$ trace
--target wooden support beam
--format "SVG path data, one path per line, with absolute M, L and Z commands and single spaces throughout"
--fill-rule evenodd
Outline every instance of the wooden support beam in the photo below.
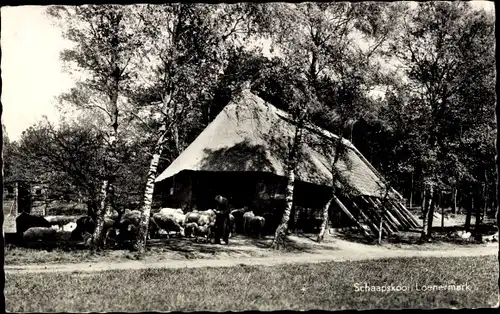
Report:
M 390 202 L 387 202 L 386 210 L 392 215 L 397 222 L 399 226 L 399 229 L 405 230 L 410 227 L 409 226 L 407 223 L 405 218 L 401 216 L 399 212 L 394 208 Z
M 387 206 L 384 207 L 380 199 L 376 198 L 373 199 L 377 202 L 377 203 L 381 209 L 383 214 L 387 217 L 398 230 L 403 228 L 402 224 L 400 223 L 396 217 L 394 217 Z
M 375 210 L 379 212 L 380 217 L 384 217 L 384 224 L 388 226 L 390 231 L 391 231 L 394 233 L 398 231 L 397 226 L 391 221 L 390 220 L 383 209 L 381 209 L 375 201 L 370 197 L 366 197 L 367 199 L 372 205 L 375 209 Z
M 421 225 L 419 221 L 408 211 L 404 205 L 399 202 L 393 202 L 401 211 L 407 217 L 411 220 L 415 228 L 421 227 Z
M 398 217 L 400 222 L 405 230 L 407 230 L 413 227 L 413 225 L 409 220 L 408 218 L 404 216 L 396 206 L 390 201 L 389 200 L 388 204 L 393 213 Z
M 406 213 L 398 206 L 397 202 L 391 202 L 391 204 L 400 215 L 405 218 L 409 226 L 409 228 L 414 228 L 419 227 L 419 225 L 415 223 L 411 216 L 410 216 Z
M 373 216 L 375 216 L 376 221 L 381 222 L 379 221 L 383 218 L 382 217 L 378 211 L 377 213 L 377 207 L 375 203 L 371 202 L 371 200 L 365 196 L 361 196 L 361 200 L 362 199 L 366 202 L 368 211 L 373 213 Z M 385 220 L 383 224 L 384 226 L 384 231 L 386 231 L 388 235 L 391 235 L 395 233 L 393 230 Z
M 405 222 L 405 224 L 409 227 L 413 226 L 413 222 L 410 218 L 412 217 L 408 217 L 397 205 L 397 200 L 391 199 L 389 202 L 390 205 L 395 213 L 399 216 L 401 220 Z
M 396 203 L 406 215 L 410 217 L 413 222 L 419 226 L 420 226 L 420 222 L 414 216 L 404 205 L 399 202 L 396 202 Z
M 372 219 L 367 216 L 363 211 L 360 206 L 358 206 L 354 200 L 351 200 L 353 207 L 356 208 L 365 222 L 370 228 L 375 236 L 376 235 L 379 233 L 379 229 Z
M 414 228 L 417 226 L 414 221 L 395 204 L 395 202 L 391 202 L 391 205 L 395 207 L 394 208 L 401 216 L 405 218 L 408 225 L 408 228 Z
M 369 237 L 369 235 L 367 231 L 365 230 L 361 224 L 349 211 L 337 197 L 334 193 L 333 195 L 333 198 L 334 200 L 337 204 L 348 217 L 351 218 L 362 231 L 366 237 Z

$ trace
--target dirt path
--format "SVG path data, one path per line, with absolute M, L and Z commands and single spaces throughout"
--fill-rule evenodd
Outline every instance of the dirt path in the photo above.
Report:
M 406 257 L 448 257 L 497 255 L 498 249 L 498 244 L 490 244 L 485 246 L 469 248 L 465 247 L 443 250 L 419 250 L 397 249 L 368 245 L 336 240 L 335 245 L 336 250 L 326 249 L 319 249 L 313 253 L 292 253 L 273 256 L 246 258 L 231 258 L 209 259 L 183 260 L 141 261 L 107 262 L 69 264 L 12 266 L 4 265 L 6 274 L 25 273 L 64 272 L 92 272 L 110 270 L 126 270 L 157 268 L 185 268 L 208 267 L 227 267 L 243 265 L 254 265 L 271 266 L 283 264 L 298 264 L 328 262 L 335 262 L 389 258 Z

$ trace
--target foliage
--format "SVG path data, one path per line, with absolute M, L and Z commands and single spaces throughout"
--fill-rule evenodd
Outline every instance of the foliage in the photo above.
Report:
M 413 107 L 409 112 L 414 120 L 412 127 L 418 129 L 413 147 L 415 158 L 412 163 L 422 172 L 423 180 L 429 180 L 440 186 L 444 183 L 441 178 L 452 177 L 458 180 L 469 173 L 461 173 L 460 163 L 467 164 L 466 160 L 456 162 L 456 154 L 465 154 L 463 136 L 468 134 L 470 139 L 474 138 L 474 128 L 483 129 L 487 124 L 491 125 L 492 110 L 488 105 L 494 99 L 491 95 L 491 80 L 494 70 L 493 43 L 493 20 L 484 12 L 473 12 L 467 3 L 430 2 L 420 4 L 416 10 L 408 12 L 403 23 L 404 31 L 394 38 L 391 49 L 403 66 L 408 79 L 405 89 L 410 91 L 408 104 Z M 467 158 L 475 151 L 467 147 Z M 472 110 L 477 111 L 481 114 L 471 116 Z
M 72 194 L 77 191 L 85 195 L 88 200 L 93 199 L 96 195 L 98 187 L 97 179 L 102 171 L 102 138 L 93 130 L 85 126 L 73 124 L 63 124 L 56 129 L 52 124 L 46 121 L 42 121 L 23 132 L 19 143 L 19 151 L 20 167 L 27 170 L 31 179 L 36 179 L 48 183 L 52 196 L 56 197 L 68 193 Z
M 19 179 L 22 177 L 22 172 L 20 168 L 21 164 L 21 160 L 19 160 L 19 148 L 17 143 L 10 140 L 6 132 L 4 125 L 2 124 L 3 134 L 2 132 L 3 142 L 2 150 L 3 158 L 3 171 L 4 181 Z

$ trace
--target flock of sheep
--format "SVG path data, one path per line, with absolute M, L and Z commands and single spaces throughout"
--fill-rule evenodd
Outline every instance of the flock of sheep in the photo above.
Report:
M 195 210 L 185 213 L 179 208 L 163 208 L 150 216 L 148 238 L 158 238 L 161 233 L 169 237 L 172 232 L 183 237 L 194 238 L 196 242 L 201 238 L 207 242 L 213 239 L 215 244 L 220 244 L 222 239 L 228 245 L 230 237 L 237 233 L 261 237 L 263 233 L 266 222 L 264 217 L 256 215 L 247 209 L 222 210 L 218 209 L 210 209 L 203 211 Z M 16 219 L 16 230 L 20 243 L 39 241 L 54 241 L 61 238 L 62 233 L 72 232 L 69 240 L 82 241 L 86 244 L 90 244 L 96 225 L 95 219 L 89 216 L 49 216 L 43 217 L 21 212 Z M 126 210 L 121 216 L 116 212 L 110 213 L 105 216 L 103 229 L 105 246 L 113 245 L 119 245 L 136 240 L 142 211 L 136 210 Z

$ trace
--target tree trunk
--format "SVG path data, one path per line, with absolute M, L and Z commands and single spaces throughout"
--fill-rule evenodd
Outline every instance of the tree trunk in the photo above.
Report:
M 421 236 L 421 240 L 423 241 L 427 241 L 430 235 L 430 232 L 429 223 L 431 220 L 431 209 L 433 212 L 433 198 L 434 194 L 433 187 L 432 184 L 429 188 L 429 192 L 428 192 L 424 190 L 424 200 L 423 221 L 423 227 Z
M 434 190 L 432 186 L 431 188 L 430 195 L 429 200 L 430 198 L 430 203 L 428 217 L 428 225 L 427 223 L 428 228 L 427 237 L 428 239 L 432 238 L 432 233 L 433 221 L 436 205 L 437 194 Z
M 427 212 L 429 208 L 428 207 L 428 199 L 427 192 L 424 186 L 424 189 L 422 193 L 422 203 L 421 207 L 422 223 L 422 227 L 421 240 L 425 240 L 426 236 L 427 226 Z
M 383 217 L 381 217 L 379 226 L 378 243 L 380 245 L 381 245 L 381 241 L 383 232 Z
M 137 238 L 137 243 L 136 245 L 139 257 L 143 255 L 145 251 L 150 219 L 154 188 L 155 180 L 158 168 L 158 165 L 164 145 L 164 139 L 167 131 L 163 131 L 162 135 L 161 135 L 156 144 L 153 155 L 150 162 L 150 166 L 148 172 L 146 185 L 144 194 L 142 212 Z
M 466 214 L 465 227 L 465 231 L 470 232 L 471 218 L 474 207 L 474 196 L 472 195 L 470 195 L 470 201 L 467 205 Z
M 413 177 L 413 172 L 412 170 L 411 177 L 411 184 L 410 193 L 409 204 L 409 208 L 412 208 L 413 206 L 413 184 L 414 186 Z
M 496 168 L 496 198 L 495 202 L 496 208 L 497 231 L 500 231 L 500 201 L 499 203 L 500 195 L 500 158 L 499 154 L 500 144 L 500 134 L 499 130 L 500 120 L 500 105 L 497 100 L 496 105 L 495 115 L 496 123 L 496 128 L 497 130 L 496 135 L 496 154 L 495 158 Z M 496 307 L 500 307 L 500 272 L 497 272 L 499 293 L 498 294 L 498 302 Z M 497 255 L 499 266 L 500 268 L 500 240 L 499 242 L 499 246 Z
M 475 220 L 474 234 L 475 240 L 480 241 L 481 241 L 482 238 L 480 230 L 481 222 L 481 214 L 482 208 L 476 204 L 475 213 Z
M 486 219 L 487 215 L 486 217 L 488 205 L 489 200 L 488 199 L 487 182 L 485 183 L 483 183 L 483 212 L 482 214 L 483 220 Z
M 333 162 L 331 167 L 332 181 L 332 196 L 323 209 L 323 220 L 321 226 L 320 231 L 317 238 L 317 242 L 321 242 L 324 238 L 325 231 L 328 223 L 328 213 L 331 202 L 335 195 L 336 191 L 335 184 L 336 170 L 335 166 L 340 157 L 340 153 L 342 142 L 343 137 L 340 135 L 338 138 L 335 149 L 335 153 Z M 343 132 L 339 132 L 340 134 Z
M 120 89 L 121 71 L 118 62 L 119 54 L 118 47 L 119 41 L 118 37 L 120 18 L 114 20 L 110 28 L 111 31 L 116 43 L 112 48 L 113 51 L 110 62 L 112 70 L 109 77 L 111 84 L 108 96 L 109 96 L 109 106 L 111 113 L 110 117 L 111 121 L 112 134 L 109 139 L 109 143 L 106 156 L 105 157 L 105 174 L 100 193 L 100 200 L 99 207 L 97 211 L 97 215 L 96 227 L 94 232 L 92 244 L 93 250 L 100 250 L 103 243 L 103 234 L 104 220 L 106 213 L 106 206 L 108 202 L 108 196 L 110 189 L 110 185 L 114 182 L 116 171 L 116 142 L 118 138 L 118 122 L 119 118 L 118 99 Z
M 296 218 L 295 220 L 296 212 L 296 208 L 293 206 L 292 206 L 290 214 L 290 218 L 288 224 L 288 234 L 292 233 L 296 233 Z
M 182 149 L 180 145 L 179 137 L 179 133 L 177 123 L 174 123 L 171 127 L 172 131 L 172 135 L 173 137 L 176 154 L 178 156 L 182 153 Z
M 455 214 L 457 213 L 457 195 L 458 191 L 457 187 L 453 187 L 452 192 L 452 213 Z
M 294 138 L 294 142 L 291 146 L 288 160 L 287 179 L 287 184 L 285 192 L 285 209 L 283 213 L 282 219 L 276 230 L 274 239 L 271 247 L 275 249 L 279 249 L 283 245 L 285 239 L 291 212 L 293 205 L 294 196 L 295 178 L 295 173 L 298 161 L 300 146 L 301 146 L 302 138 L 303 127 L 301 122 L 299 122 L 296 127 Z
M 287 185 L 285 193 L 285 199 L 286 201 L 285 208 L 280 225 L 278 227 L 276 230 L 274 240 L 272 245 L 275 249 L 279 249 L 281 245 L 283 245 L 285 239 L 291 212 L 293 205 L 293 198 L 295 183 L 295 169 L 289 169 L 287 177 Z
M 426 211 L 425 206 L 427 200 L 428 202 L 427 196 L 427 192 L 425 188 L 425 186 L 423 190 L 421 193 L 422 197 L 421 198 L 421 210 L 424 215 Z
M 108 196 L 115 173 L 115 161 L 116 143 L 118 130 L 118 110 L 117 106 L 118 94 L 118 85 L 116 91 L 111 98 L 111 102 L 114 107 L 113 114 L 113 134 L 109 140 L 109 146 L 107 152 L 105 164 L 105 170 L 106 174 L 101 186 L 99 206 L 96 213 L 96 227 L 93 236 L 92 247 L 95 252 L 102 248 L 103 240 L 104 219 L 106 215 Z
M 332 189 L 332 196 L 325 205 L 323 209 L 323 218 L 319 233 L 317 238 L 317 242 L 319 242 L 323 241 L 326 231 L 328 223 L 329 213 L 329 209 L 331 205 L 333 199 L 333 195 L 335 195 L 335 189 Z
M 101 187 L 100 194 L 100 201 L 99 206 L 96 213 L 96 227 L 94 231 L 92 244 L 92 248 L 95 252 L 102 248 L 102 243 L 103 243 L 102 239 L 104 223 L 105 211 L 106 205 L 107 195 L 109 188 L 109 180 L 103 180 Z
M 108 197 L 111 187 L 112 181 L 114 180 L 115 170 L 115 159 L 116 145 L 118 122 L 118 110 L 116 106 L 117 102 L 117 92 L 114 98 L 115 109 L 114 114 L 114 124 L 113 122 L 114 135 L 110 137 L 108 150 L 106 158 L 106 165 L 105 169 L 106 173 L 105 178 L 102 183 L 102 186 L 100 192 L 100 198 L 99 207 L 96 214 L 97 217 L 96 226 L 93 237 L 93 250 L 100 250 L 102 247 L 102 243 L 104 219 L 106 215 L 108 201 Z
M 441 209 L 441 232 L 444 232 L 444 224 L 445 214 L 444 207 L 442 203 L 442 196 L 440 192 L 439 202 L 438 205 Z

